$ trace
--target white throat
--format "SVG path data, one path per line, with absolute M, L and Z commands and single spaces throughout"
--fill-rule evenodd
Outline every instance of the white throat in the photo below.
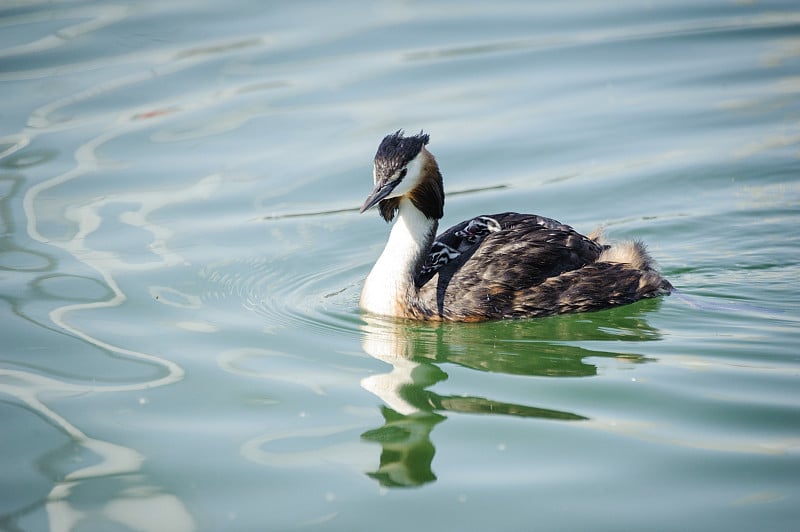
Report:
M 428 252 L 437 226 L 436 220 L 429 219 L 413 205 L 410 199 L 403 197 L 400 202 L 398 214 L 385 248 L 366 279 L 360 300 L 360 305 L 363 309 L 376 314 L 392 316 L 402 316 L 407 302 L 417 294 L 414 279 L 415 270 Z

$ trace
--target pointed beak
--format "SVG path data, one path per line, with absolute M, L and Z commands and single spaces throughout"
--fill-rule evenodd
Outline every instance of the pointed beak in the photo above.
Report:
M 374 189 L 370 194 L 360 209 L 359 213 L 362 213 L 369 209 L 391 194 L 399 182 L 399 179 L 382 184 L 376 185 Z

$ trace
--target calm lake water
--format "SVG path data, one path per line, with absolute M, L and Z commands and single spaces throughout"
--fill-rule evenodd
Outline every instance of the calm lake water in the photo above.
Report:
M 426 530 L 796 530 L 800 519 L 800 9 L 795 1 L 478 2 L 10 1 L 0 8 L 0 529 L 9 531 Z M 356 306 L 362 283 L 389 231 L 376 212 L 356 213 L 371 188 L 371 161 L 381 137 L 400 128 L 430 133 L 448 191 L 444 227 L 478 214 L 513 210 L 551 216 L 585 232 L 603 224 L 610 239 L 643 238 L 678 292 L 672 296 L 596 313 L 500 323 L 432 325 L 394 322 L 365 315 Z

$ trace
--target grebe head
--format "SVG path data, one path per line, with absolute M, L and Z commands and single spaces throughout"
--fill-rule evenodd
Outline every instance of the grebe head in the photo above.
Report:
M 375 155 L 373 171 L 374 188 L 360 209 L 362 213 L 379 203 L 382 217 L 390 222 L 399 207 L 399 199 L 408 195 L 417 208 L 424 212 L 427 217 L 437 219 L 441 218 L 444 199 L 441 177 L 434 158 L 425 148 L 429 141 L 429 135 L 421 131 L 418 135 L 404 137 L 403 130 L 399 130 L 383 139 Z

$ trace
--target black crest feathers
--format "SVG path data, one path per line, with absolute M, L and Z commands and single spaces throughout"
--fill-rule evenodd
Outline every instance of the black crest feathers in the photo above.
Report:
M 385 136 L 379 146 L 374 159 L 375 170 L 378 181 L 385 180 L 389 178 L 398 170 L 405 166 L 419 153 L 423 146 L 428 144 L 430 136 L 422 131 L 417 135 L 411 136 L 405 136 L 402 129 L 392 134 Z

